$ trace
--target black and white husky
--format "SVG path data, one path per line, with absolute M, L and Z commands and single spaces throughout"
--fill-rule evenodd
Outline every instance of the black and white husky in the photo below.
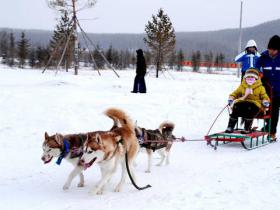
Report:
M 175 127 L 174 123 L 167 121 L 163 121 L 165 122 L 161 123 L 158 129 L 152 130 L 139 127 L 136 124 L 135 129 L 135 133 L 136 135 L 141 148 L 144 148 L 148 156 L 148 166 L 146 172 L 149 173 L 151 172 L 152 157 L 152 153 L 156 151 L 158 152 L 161 157 L 161 159 L 157 166 L 161 166 L 166 158 L 166 164 L 169 164 L 170 162 L 169 158 L 170 152 L 174 138 L 175 138 L 172 133 Z

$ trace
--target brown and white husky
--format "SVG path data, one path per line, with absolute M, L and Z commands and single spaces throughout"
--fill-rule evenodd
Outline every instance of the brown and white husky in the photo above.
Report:
M 45 138 L 42 146 L 43 150 L 43 154 L 41 158 L 44 163 L 46 164 L 51 162 L 53 158 L 58 158 L 57 164 L 61 164 L 62 158 L 68 161 L 74 165 L 74 169 L 72 171 L 69 175 L 67 180 L 63 187 L 64 190 L 67 190 L 70 186 L 73 179 L 78 175 L 80 176 L 80 181 L 77 187 L 83 187 L 84 185 L 83 167 L 78 165 L 80 157 L 82 156 L 83 148 L 82 148 L 87 136 L 86 134 L 75 134 L 63 135 L 58 133 L 54 135 L 49 136 L 47 132 L 45 132 Z
M 80 180 L 78 187 L 84 187 L 84 176 L 83 174 L 84 166 L 79 164 L 80 159 L 83 153 L 83 147 L 86 140 L 89 136 L 96 136 L 97 132 L 102 134 L 102 131 L 95 132 L 91 132 L 84 134 L 71 134 L 63 135 L 58 133 L 54 135 L 50 135 L 45 131 L 44 141 L 42 146 L 43 154 L 41 158 L 44 164 L 50 163 L 53 158 L 58 158 L 56 162 L 60 164 L 64 159 L 73 164 L 74 168 L 69 175 L 63 187 L 64 191 L 65 190 L 69 189 L 72 181 L 79 174 Z
M 122 172 L 121 179 L 115 189 L 116 193 L 117 192 L 121 191 L 126 178 L 127 173 L 126 169 L 125 160 L 125 153 L 127 153 L 128 160 L 128 164 L 130 168 L 133 177 L 134 177 L 132 169 L 134 159 L 138 151 L 139 147 L 136 136 L 134 130 L 134 125 L 131 119 L 127 116 L 125 112 L 119 109 L 111 108 L 105 111 L 105 115 L 109 117 L 114 120 L 114 126 L 118 122 L 120 123 L 120 127 L 116 126 L 110 131 L 101 133 L 97 133 L 96 135 L 88 135 L 87 139 L 84 144 L 84 152 L 81 158 L 81 164 L 87 167 L 89 163 L 97 162 L 101 169 L 101 173 L 102 177 L 95 187 L 92 187 L 91 194 L 102 194 L 104 188 L 106 184 L 117 170 L 118 163 L 120 163 L 122 167 Z

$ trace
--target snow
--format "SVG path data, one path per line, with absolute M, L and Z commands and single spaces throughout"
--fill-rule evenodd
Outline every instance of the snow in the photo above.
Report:
M 98 130 L 108 130 L 113 123 L 101 113 L 109 107 L 116 107 L 124 109 L 133 120 L 137 120 L 138 125 L 153 129 L 157 128 L 162 121 L 167 120 L 173 121 L 176 125 L 174 133 L 177 137 L 184 136 L 188 139 L 203 139 L 213 121 L 226 102 L 229 93 L 239 85 L 239 79 L 232 75 L 224 75 L 204 74 L 185 72 L 170 72 L 174 79 L 167 75 L 158 79 L 148 76 L 146 79 L 148 94 L 130 94 L 134 77 L 134 71 L 119 71 L 121 78 L 117 78 L 112 71 L 102 71 L 101 78 L 96 72 L 84 71 L 78 76 L 60 72 L 56 77 L 52 71 L 48 71 L 44 74 L 36 70 L 12 70 L 0 67 L 0 164 L 1 168 L 0 179 L 0 209 L 6 210 L 53 209 L 65 209 L 69 210 L 82 209 L 94 209 L 101 210 L 105 209 L 124 210 L 128 209 L 139 210 L 161 209 L 166 210 L 172 209 L 209 210 L 236 209 L 243 210 L 263 210 L 280 209 L 280 163 L 279 142 L 251 151 L 245 151 L 240 144 L 232 144 L 220 146 L 216 152 L 203 141 L 194 142 L 174 143 L 171 152 L 171 164 L 160 167 L 155 166 L 159 159 L 155 152 L 151 174 L 145 173 L 147 165 L 147 156 L 143 153 L 139 154 L 135 170 L 138 185 L 143 186 L 151 183 L 152 188 L 142 191 L 137 191 L 127 179 L 123 192 L 117 193 L 112 191 L 120 179 L 120 169 L 107 187 L 103 195 L 92 196 L 88 194 L 89 190 L 100 178 L 99 168 L 95 165 L 85 171 L 86 186 L 82 188 L 77 188 L 78 179 L 76 178 L 68 191 L 63 191 L 62 187 L 73 166 L 63 160 L 61 166 L 57 166 L 54 160 L 45 166 L 41 160 L 43 136 L 45 131 L 53 134 L 57 132 L 64 133 L 75 133 Z M 228 118 L 226 110 L 221 116 L 214 127 L 213 132 L 225 129 Z

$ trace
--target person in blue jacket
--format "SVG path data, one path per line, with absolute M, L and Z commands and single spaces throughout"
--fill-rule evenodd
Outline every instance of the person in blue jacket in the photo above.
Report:
M 256 65 L 258 60 L 260 56 L 260 55 L 257 49 L 257 45 L 255 41 L 253 40 L 249 40 L 246 45 L 244 51 L 235 57 L 235 62 L 240 62 L 242 66 L 241 72 L 242 76 L 241 77 L 241 82 L 247 69 L 252 68 L 256 68 Z
M 262 53 L 260 58 L 257 64 L 257 67 L 263 71 L 263 79 L 262 79 L 264 84 L 268 84 L 271 86 L 272 94 L 272 100 L 271 127 L 271 131 L 270 135 L 272 141 L 276 141 L 276 134 L 278 121 L 279 117 L 280 99 L 280 38 L 278 35 L 274 35 L 274 36 L 270 38 L 267 48 L 267 50 Z

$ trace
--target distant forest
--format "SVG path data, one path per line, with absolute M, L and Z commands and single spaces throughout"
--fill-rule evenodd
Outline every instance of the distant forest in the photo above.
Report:
M 206 61 L 210 54 L 213 56 L 213 60 L 217 57 L 222 56 L 224 62 L 232 62 L 236 54 L 237 54 L 239 29 L 224 29 L 226 30 L 199 32 L 176 32 L 176 51 L 170 60 L 174 60 L 172 65 L 176 65 L 176 59 L 192 60 L 195 54 L 199 51 L 201 61 Z M 135 63 L 135 50 L 141 48 L 147 50 L 143 40 L 145 34 L 123 34 L 119 33 L 113 34 L 94 34 L 90 33 L 88 34 L 91 39 L 106 56 L 112 56 L 107 59 L 112 62 L 117 59 L 114 64 L 116 68 L 125 68 Z M 39 53 L 46 60 L 48 56 L 46 51 L 53 36 L 53 31 L 16 29 L 4 28 L 0 28 L 0 49 L 1 57 L 7 57 L 9 53 L 16 54 L 15 49 L 8 53 L 8 46 L 11 41 L 11 33 L 13 36 L 14 48 L 19 47 L 20 42 L 24 42 L 22 39 L 22 34 L 24 31 L 24 38 L 28 43 L 29 53 L 25 59 L 29 58 L 32 66 L 32 58 L 34 61 L 39 58 L 32 57 Z M 267 43 L 270 37 L 276 34 L 280 34 L 280 19 L 261 24 L 253 27 L 244 28 L 243 33 L 242 46 L 244 46 L 249 39 L 253 39 L 257 42 L 259 51 L 266 49 Z M 90 62 L 88 56 L 84 41 L 81 35 L 79 36 L 81 52 L 84 52 L 83 56 L 85 63 Z M 180 54 L 181 58 L 175 58 L 176 54 Z M 89 50 L 94 52 L 94 48 Z M 120 59 L 124 60 L 121 63 Z M 45 60 L 42 65 L 46 63 Z

